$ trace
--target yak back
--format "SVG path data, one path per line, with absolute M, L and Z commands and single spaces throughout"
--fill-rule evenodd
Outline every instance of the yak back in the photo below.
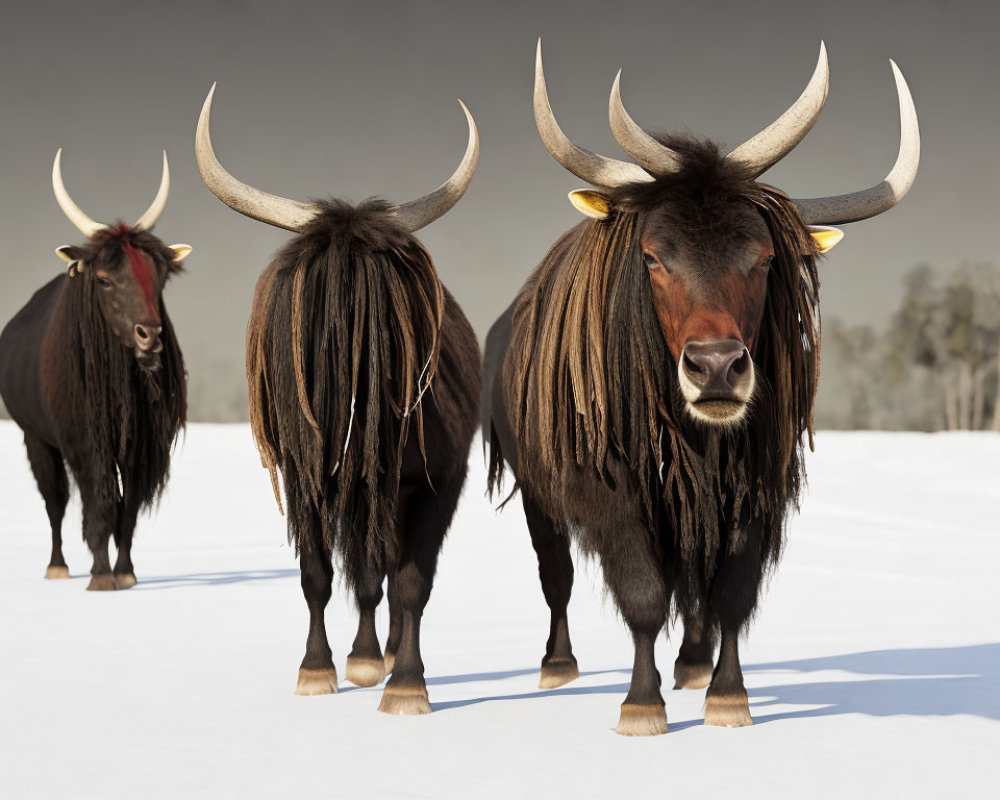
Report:
M 270 472 L 279 506 L 277 472 L 283 473 L 289 540 L 299 549 L 316 546 L 308 531 L 322 528 L 325 547 L 340 554 L 346 583 L 353 585 L 366 558 L 379 564 L 396 546 L 401 481 L 432 487 L 456 472 L 464 474 L 471 440 L 477 426 L 480 379 L 479 351 L 472 327 L 439 280 L 431 258 L 417 240 L 393 218 L 386 203 L 374 199 L 355 206 L 336 200 L 316 202 L 322 210 L 276 257 L 258 280 L 247 334 L 247 364 L 251 426 L 263 464 Z

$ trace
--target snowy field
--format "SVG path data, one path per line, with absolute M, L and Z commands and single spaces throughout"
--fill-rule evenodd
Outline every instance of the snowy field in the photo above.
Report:
M 64 528 L 71 581 L 43 581 L 49 550 L 48 526 L 15 425 L 0 422 L 0 676 L 0 798 L 108 798 L 631 797 L 999 797 L 1000 787 L 1000 435 L 821 434 L 808 464 L 810 491 L 790 530 L 789 547 L 742 654 L 755 727 L 721 730 L 701 725 L 704 692 L 664 691 L 671 732 L 651 739 L 620 738 L 613 731 L 629 679 L 632 650 L 593 565 L 580 562 L 569 622 L 582 678 L 555 691 L 535 688 L 549 621 L 519 503 L 497 516 L 483 497 L 484 475 L 477 444 L 469 482 L 445 548 L 423 628 L 423 650 L 433 715 L 398 719 L 376 713 L 381 688 L 359 689 L 343 681 L 343 667 L 355 630 L 355 614 L 341 591 L 335 595 L 326 619 L 342 686 L 340 695 L 308 698 L 293 696 L 308 620 L 294 556 L 245 426 L 192 425 L 175 458 L 173 478 L 156 518 L 141 521 L 133 554 L 139 585 L 126 593 L 85 593 L 90 560 L 79 534 L 79 507 L 74 500 Z M 656 657 L 662 673 L 670 675 L 677 645 L 661 639 Z M 382 606 L 378 623 L 383 643 L 388 611 Z

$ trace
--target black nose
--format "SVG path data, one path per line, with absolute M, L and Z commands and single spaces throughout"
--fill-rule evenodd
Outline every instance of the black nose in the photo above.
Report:
M 159 342 L 159 336 L 162 330 L 162 326 L 137 323 L 133 327 L 134 338 L 137 348 L 143 351 L 155 350 Z
M 687 379 L 700 390 L 700 399 L 727 399 L 744 394 L 752 379 L 752 367 L 750 355 L 743 343 L 732 339 L 716 341 L 687 343 L 682 354 L 682 368 Z

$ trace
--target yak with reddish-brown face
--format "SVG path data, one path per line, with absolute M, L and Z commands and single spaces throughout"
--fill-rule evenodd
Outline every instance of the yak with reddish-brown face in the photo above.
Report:
M 636 651 L 632 679 L 617 730 L 626 736 L 664 733 L 668 726 L 652 649 L 672 610 L 684 620 L 685 633 L 673 674 L 678 688 L 707 688 L 705 723 L 734 726 L 752 722 L 738 657 L 738 639 L 755 610 L 762 577 L 779 559 L 787 511 L 798 501 L 804 436 L 810 436 L 818 370 L 819 328 L 817 258 L 843 235 L 829 224 L 868 218 L 888 209 L 906 193 L 915 176 L 919 154 L 917 122 L 908 90 L 895 65 L 902 129 L 899 159 L 885 181 L 870 189 L 840 197 L 796 200 L 756 179 L 802 140 L 823 108 L 828 78 L 825 48 L 810 83 L 797 102 L 772 125 L 730 153 L 693 137 L 653 136 L 634 124 L 622 105 L 616 78 L 608 111 L 615 138 L 637 163 L 613 160 L 578 148 L 559 129 L 549 104 L 538 46 L 534 109 L 540 134 L 550 153 L 567 169 L 598 188 L 571 192 L 571 202 L 588 217 L 558 240 L 486 339 L 483 434 L 490 444 L 490 486 L 496 489 L 508 466 L 520 491 L 551 619 L 539 685 L 549 689 L 578 677 L 565 615 L 574 576 L 568 539 L 599 558 L 608 588 L 633 636 Z
M 136 582 L 131 556 L 132 539 L 138 513 L 157 499 L 168 477 L 171 446 L 185 419 L 185 377 L 182 356 L 163 302 L 162 290 L 170 276 L 180 271 L 180 262 L 192 249 L 186 245 L 167 246 L 149 230 L 163 211 L 170 185 L 165 153 L 160 191 L 148 211 L 133 225 L 104 226 L 88 218 L 65 192 L 57 153 L 52 182 L 60 207 L 87 238 L 85 244 L 59 247 L 56 253 L 69 264 L 67 272 L 40 288 L 0 333 L 0 393 L 13 419 L 22 427 L 30 464 L 46 506 L 52 534 L 52 551 L 46 578 L 69 578 L 62 550 L 61 523 L 69 495 L 67 467 L 80 491 L 83 509 L 83 535 L 93 557 L 89 590 L 130 589 Z M 112 534 L 119 552 L 113 571 L 107 550 Z

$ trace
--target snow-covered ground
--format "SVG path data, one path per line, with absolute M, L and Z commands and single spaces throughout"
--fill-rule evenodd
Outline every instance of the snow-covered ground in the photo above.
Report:
M 809 462 L 810 492 L 790 531 L 789 546 L 742 653 L 755 727 L 721 730 L 700 725 L 704 692 L 665 691 L 670 730 L 666 737 L 620 738 L 613 731 L 629 679 L 632 649 L 593 564 L 580 563 L 569 621 L 582 678 L 556 691 L 535 688 L 549 622 L 527 533 L 517 502 L 497 516 L 483 497 L 484 471 L 476 448 L 469 483 L 445 548 L 423 628 L 423 650 L 433 715 L 398 719 L 377 713 L 380 688 L 358 689 L 343 681 L 343 664 L 354 634 L 355 614 L 341 591 L 331 603 L 327 624 L 342 682 L 340 695 L 308 698 L 292 695 L 308 623 L 295 559 L 245 426 L 192 425 L 175 458 L 173 479 L 157 515 L 141 522 L 133 555 L 140 584 L 129 592 L 85 593 L 90 561 L 79 534 L 79 505 L 73 504 L 64 529 L 72 581 L 43 581 L 49 548 L 47 523 L 15 426 L 0 422 L 0 770 L 0 798 L 231 797 L 717 797 L 1000 797 L 1000 435 L 821 434 Z M 661 639 L 656 658 L 669 675 L 677 645 Z M 383 642 L 388 612 L 378 615 Z

